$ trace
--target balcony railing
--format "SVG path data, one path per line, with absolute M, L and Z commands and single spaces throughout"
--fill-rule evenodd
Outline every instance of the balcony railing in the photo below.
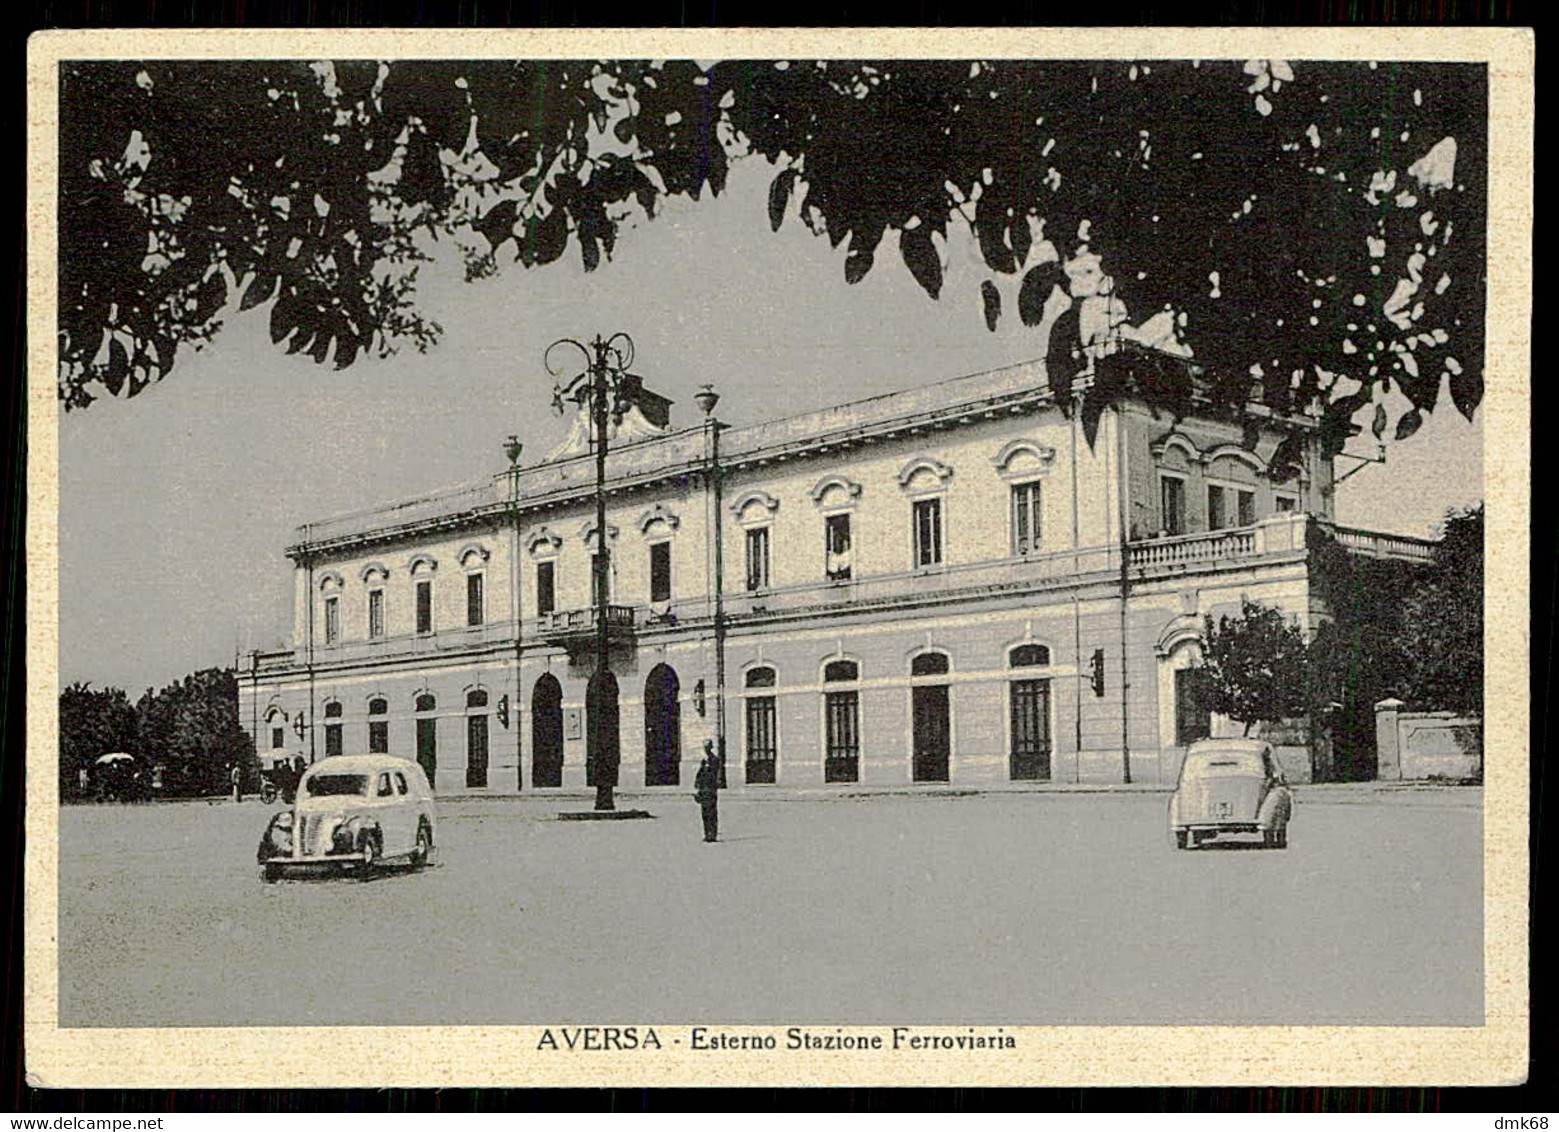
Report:
M 1252 556 L 1257 552 L 1257 532 L 1254 527 L 1151 540 L 1131 544 L 1129 551 L 1130 566 L 1140 568 L 1166 567 Z
M 559 610 L 536 617 L 530 623 L 530 631 L 527 636 L 533 635 L 548 643 L 568 645 L 586 643 L 595 639 L 598 625 L 597 610 L 592 608 Z M 612 605 L 606 609 L 608 641 L 632 640 L 635 632 L 635 610 L 632 606 Z
M 1347 551 L 1372 557 L 1398 559 L 1427 563 L 1433 562 L 1436 543 L 1427 540 L 1344 527 L 1328 527 L 1339 545 Z

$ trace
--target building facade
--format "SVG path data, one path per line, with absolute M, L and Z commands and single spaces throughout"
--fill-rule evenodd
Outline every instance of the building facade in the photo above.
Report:
M 1086 369 L 1060 403 L 1039 361 L 747 427 L 727 427 L 713 417 L 677 428 L 666 401 L 641 389 L 610 437 L 606 476 L 610 674 L 596 674 L 596 469 L 587 417 L 545 462 L 515 466 L 469 488 L 303 526 L 291 547 L 295 617 L 291 649 L 252 654 L 240 682 L 240 711 L 262 759 L 382 750 L 421 760 L 439 792 L 583 791 L 591 782 L 590 744 L 616 721 L 622 791 L 687 790 L 706 738 L 724 736 L 729 787 L 834 790 L 1051 783 L 1173 783 L 1186 744 L 1220 726 L 1190 694 L 1204 616 L 1238 611 L 1245 598 L 1279 606 L 1309 628 L 1323 615 L 1312 576 L 1317 539 L 1335 540 L 1353 552 L 1427 560 L 1431 543 L 1340 528 L 1332 520 L 1333 465 L 1319 438 L 1319 412 L 1281 413 L 1260 402 L 1166 418 L 1128 390 L 1103 407 L 1092 443 L 1075 404 L 1092 379 Z M 1297 743 L 1280 752 L 1293 777 L 1308 779 L 1315 754 Z M 1288 437 L 1292 463 L 1270 465 Z

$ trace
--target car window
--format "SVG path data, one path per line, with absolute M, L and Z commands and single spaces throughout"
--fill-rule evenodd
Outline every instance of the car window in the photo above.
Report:
M 381 797 L 388 796 L 393 793 L 389 775 L 386 771 L 378 776 L 377 795 Z
M 1185 777 L 1212 777 L 1228 775 L 1253 774 L 1264 774 L 1263 761 L 1257 751 L 1228 750 L 1217 750 L 1193 753 L 1186 758 Z
M 408 793 L 408 788 L 405 776 L 400 772 L 396 772 L 394 776 L 398 793 L 404 795 Z
M 310 776 L 305 785 L 305 792 L 311 797 L 364 795 L 367 793 L 368 781 L 366 774 L 336 774 L 326 773 Z

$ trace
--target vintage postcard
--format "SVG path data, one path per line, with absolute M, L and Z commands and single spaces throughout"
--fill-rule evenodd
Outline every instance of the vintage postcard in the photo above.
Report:
M 1518 29 L 1124 31 L 55 32 L 30 43 L 30 459 L 26 1071 L 37 1086 L 1505 1084 L 1527 1065 L 1527 590 L 1534 37 Z

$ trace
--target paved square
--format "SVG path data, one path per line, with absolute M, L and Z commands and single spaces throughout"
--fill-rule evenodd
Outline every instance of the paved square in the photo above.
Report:
M 472 800 L 444 802 L 437 867 L 363 883 L 345 879 L 261 884 L 253 849 L 273 807 L 250 803 L 66 807 L 61 820 L 60 924 L 61 1022 L 67 1026 L 787 1022 L 1022 1024 L 1234 1023 L 1479 1025 L 1483 1017 L 1481 791 L 1392 798 L 1301 792 L 1288 851 L 1174 851 L 1168 838 L 1164 794 L 1041 794 L 722 802 L 722 843 L 702 844 L 696 805 L 684 794 L 639 800 L 658 820 L 573 824 L 549 820 L 572 800 Z

